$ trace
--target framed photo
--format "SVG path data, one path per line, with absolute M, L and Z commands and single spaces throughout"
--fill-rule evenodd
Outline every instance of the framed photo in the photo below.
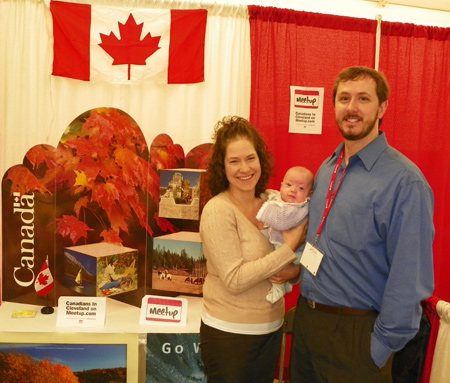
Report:
M 45 382 L 63 382 L 68 383 L 86 381 L 113 381 L 117 383 L 133 383 L 138 382 L 139 340 L 139 334 L 93 333 L 39 333 L 3 332 L 0 336 L 0 360 L 5 368 L 0 368 L 0 381 L 4 383 L 23 381 L 35 382 L 43 380 L 33 380 L 33 377 L 39 378 L 46 377 Z

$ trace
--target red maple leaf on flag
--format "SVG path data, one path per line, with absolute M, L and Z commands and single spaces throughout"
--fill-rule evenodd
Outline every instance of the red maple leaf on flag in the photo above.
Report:
M 161 36 L 155 37 L 152 37 L 149 32 L 142 40 L 140 39 L 143 27 L 143 23 L 137 24 L 131 12 L 127 22 L 123 24 L 119 22 L 120 39 L 118 39 L 112 31 L 109 35 L 101 34 L 100 35 L 102 42 L 98 45 L 107 52 L 114 60 L 112 65 L 128 65 L 128 81 L 131 77 L 131 65 L 146 65 L 145 60 L 159 49 L 159 43 Z
M 40 273 L 37 278 L 38 282 L 41 286 L 43 286 L 47 285 L 49 277 L 50 276 L 46 275 Z

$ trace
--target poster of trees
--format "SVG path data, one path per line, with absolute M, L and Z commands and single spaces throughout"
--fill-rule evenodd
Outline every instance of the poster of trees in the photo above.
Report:
M 68 334 L 28 333 L 24 343 L 17 340 L 23 338 L 13 333 L 1 334 L 0 341 L 0 382 L 5 383 L 25 382 L 30 383 L 88 383 L 92 382 L 101 383 L 122 383 L 138 381 L 137 376 L 137 365 L 138 355 L 137 334 Z

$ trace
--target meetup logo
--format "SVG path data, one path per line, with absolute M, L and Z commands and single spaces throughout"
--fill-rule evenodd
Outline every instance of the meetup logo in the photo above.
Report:
M 182 302 L 179 300 L 161 298 L 149 297 L 147 301 L 146 320 L 151 321 L 177 323 L 181 322 L 182 316 Z
M 294 106 L 300 108 L 308 108 L 315 109 L 319 108 L 319 91 L 297 90 L 295 90 L 295 95 Z

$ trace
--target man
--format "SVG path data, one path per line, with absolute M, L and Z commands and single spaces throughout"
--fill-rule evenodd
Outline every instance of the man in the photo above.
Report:
M 292 382 L 365 383 L 392 382 L 391 369 L 393 354 L 404 346 L 418 331 L 421 315 L 420 301 L 431 296 L 434 286 L 433 276 L 432 245 L 434 236 L 433 215 L 433 194 L 426 180 L 418 168 L 402 154 L 388 145 L 385 134 L 378 129 L 388 105 L 389 84 L 381 73 L 367 67 L 352 67 L 342 71 L 335 83 L 333 94 L 336 121 L 344 141 L 321 166 L 316 176 L 314 189 L 310 203 L 310 214 L 307 241 L 301 261 L 302 267 L 300 284 L 301 294 L 297 306 L 290 365 Z

